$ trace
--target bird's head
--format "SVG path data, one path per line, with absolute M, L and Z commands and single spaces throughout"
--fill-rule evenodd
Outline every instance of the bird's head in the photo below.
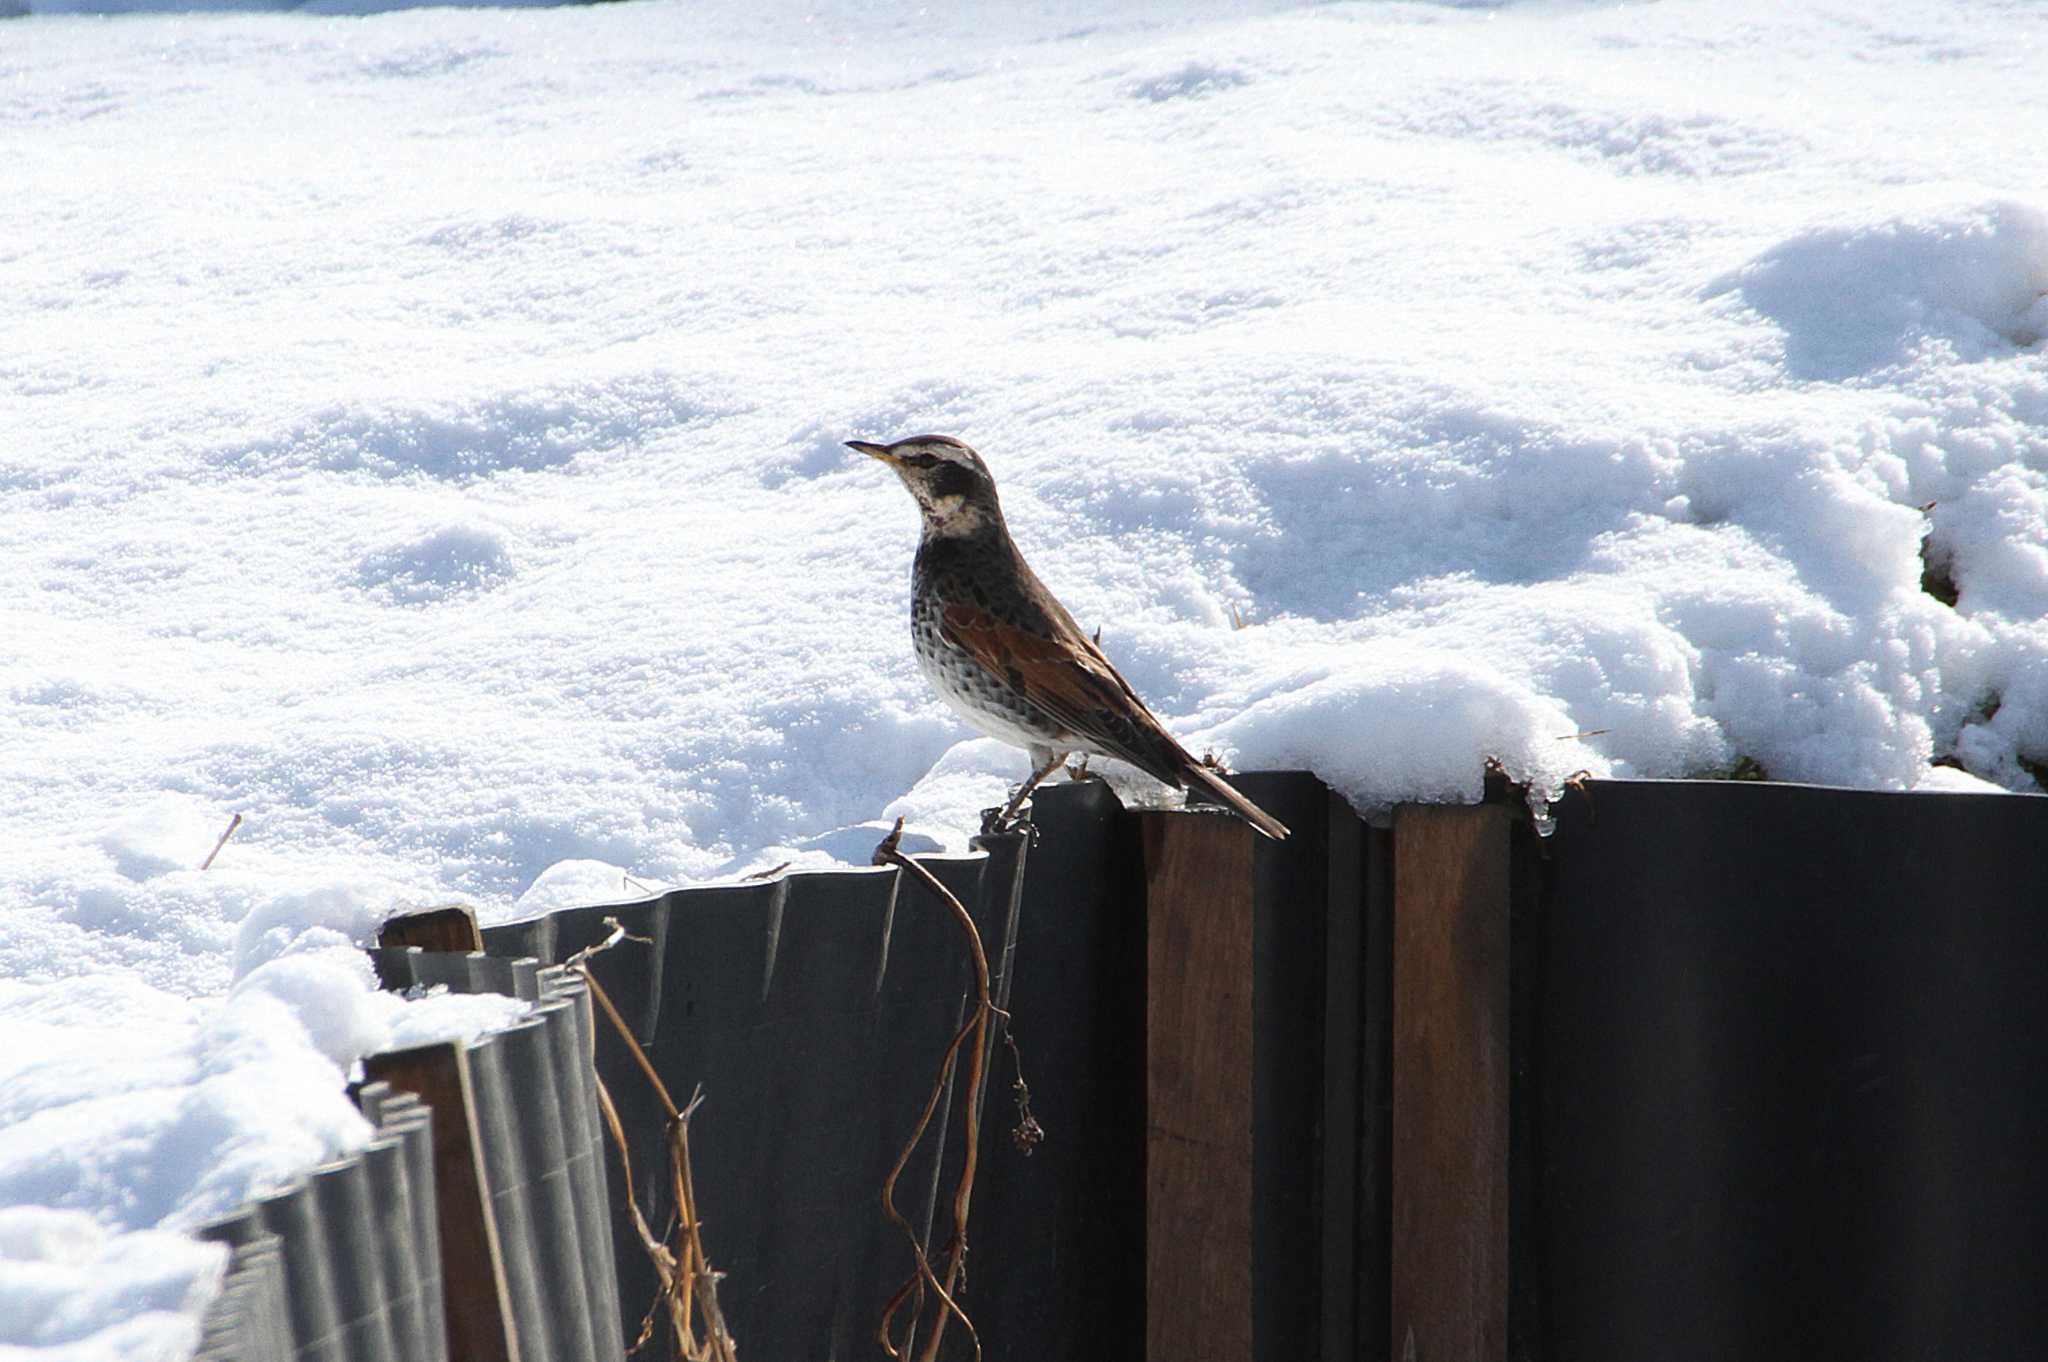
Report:
M 1003 523 L 993 478 L 976 452 L 960 440 L 944 435 L 921 435 L 884 445 L 863 441 L 846 441 L 848 447 L 891 466 L 919 504 L 926 536 L 966 536 Z

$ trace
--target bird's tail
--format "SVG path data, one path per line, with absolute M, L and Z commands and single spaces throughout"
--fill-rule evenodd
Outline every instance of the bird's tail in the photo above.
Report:
M 1190 761 L 1184 769 L 1184 775 L 1190 781 L 1241 816 L 1263 834 L 1275 840 L 1283 840 L 1290 835 L 1290 829 L 1254 804 L 1206 766 Z

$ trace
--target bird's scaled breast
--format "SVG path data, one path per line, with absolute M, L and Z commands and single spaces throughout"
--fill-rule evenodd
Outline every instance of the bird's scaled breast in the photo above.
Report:
M 989 736 L 1022 747 L 1050 743 L 1057 745 L 1066 738 L 1065 730 L 1040 713 L 1024 694 L 980 664 L 975 658 L 946 639 L 940 629 L 935 605 L 920 599 L 913 604 L 912 627 L 914 649 L 920 666 L 936 692 L 963 718 Z

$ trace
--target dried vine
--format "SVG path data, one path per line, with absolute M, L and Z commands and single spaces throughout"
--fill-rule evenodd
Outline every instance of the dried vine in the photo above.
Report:
M 905 1360 L 929 1291 L 940 1304 L 918 1355 L 919 1362 L 934 1362 L 950 1319 L 957 1317 L 973 1345 L 977 1360 L 982 1354 L 978 1333 L 957 1297 L 963 1277 L 968 1244 L 968 1224 L 980 1142 L 981 1106 L 979 1099 L 987 1062 L 988 1028 L 991 1017 L 1010 1019 L 992 1003 L 988 962 L 978 929 L 966 908 L 931 872 L 899 851 L 904 821 L 900 818 L 872 856 L 874 865 L 893 865 L 921 883 L 947 906 L 968 940 L 975 970 L 976 998 L 973 1010 L 943 1052 L 934 1083 L 920 1116 L 884 1182 L 881 1198 L 885 1215 L 903 1232 L 913 1252 L 914 1271 L 885 1305 L 875 1335 L 890 1358 Z M 946 1267 L 943 1282 L 935 1271 L 923 1241 L 894 1204 L 894 1191 L 902 1172 L 930 1125 L 961 1050 L 970 1040 L 963 1120 L 964 1148 L 961 1171 L 952 1199 L 953 1231 L 945 1250 Z M 1031 1112 L 1016 1047 L 1006 1030 L 1005 1039 L 1019 1067 L 1014 1087 L 1020 1118 L 1012 1139 L 1027 1154 L 1045 1135 Z M 912 1303 L 909 1323 L 900 1348 L 894 1336 L 894 1317 L 907 1300 Z
M 676 1223 L 667 1236 L 654 1235 L 638 1207 L 625 1133 L 616 1108 L 601 1078 L 594 1078 L 601 1111 L 620 1158 L 626 1203 L 636 1230 L 655 1269 L 661 1287 L 628 1354 L 645 1346 L 652 1338 L 657 1316 L 666 1313 L 675 1354 L 691 1362 L 736 1362 L 736 1345 L 719 1309 L 716 1286 L 723 1274 L 713 1269 L 704 1248 L 691 1169 L 688 1135 L 690 1120 L 704 1098 L 700 1087 L 685 1107 L 678 1109 L 640 1044 L 586 964 L 587 958 L 629 940 L 647 944 L 646 938 L 632 936 L 613 918 L 605 919 L 612 931 L 605 939 L 575 954 L 565 963 L 582 977 L 648 1080 L 668 1118 L 667 1139 L 671 1188 L 678 1210 Z M 699 1316 L 704 1334 L 697 1333 Z

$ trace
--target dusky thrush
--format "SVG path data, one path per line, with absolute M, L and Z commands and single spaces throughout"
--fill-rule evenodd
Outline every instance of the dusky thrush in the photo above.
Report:
M 990 825 L 1007 824 L 1033 789 L 1075 752 L 1116 758 L 1175 788 L 1197 787 L 1273 839 L 1286 838 L 1289 830 L 1182 748 L 1027 564 L 1005 525 L 993 478 L 976 452 L 954 437 L 924 434 L 887 444 L 848 440 L 848 447 L 891 466 L 917 501 L 924 524 L 913 572 L 912 631 L 917 661 L 940 696 L 979 731 L 1028 751 L 1033 773 Z

